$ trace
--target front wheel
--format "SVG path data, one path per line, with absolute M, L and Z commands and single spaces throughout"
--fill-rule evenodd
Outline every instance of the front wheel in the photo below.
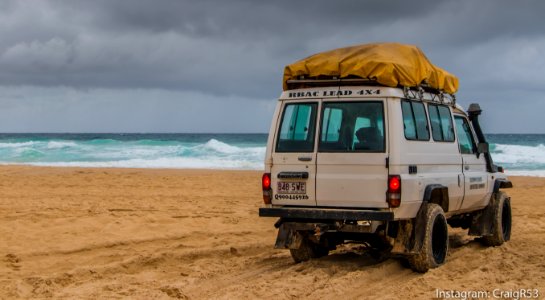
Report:
M 512 216 L 511 211 L 510 200 L 504 192 L 499 192 L 495 194 L 491 204 L 493 211 L 494 216 L 492 222 L 492 235 L 483 236 L 482 239 L 483 244 L 487 246 L 499 246 L 506 242 L 510 240 L 512 223 Z
M 447 221 L 442 208 L 436 204 L 427 204 L 425 216 L 426 220 L 425 230 L 423 243 L 421 248 L 417 254 L 413 255 L 408 258 L 409 263 L 412 269 L 417 272 L 424 273 L 430 269 L 435 268 L 441 265 L 445 262 L 448 251 L 449 242 Z

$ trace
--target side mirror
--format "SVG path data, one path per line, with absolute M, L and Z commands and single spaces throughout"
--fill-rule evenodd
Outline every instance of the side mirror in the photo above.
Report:
M 487 143 L 478 143 L 477 148 L 477 157 L 481 156 L 479 155 L 481 154 L 490 152 L 489 151 L 489 144 Z

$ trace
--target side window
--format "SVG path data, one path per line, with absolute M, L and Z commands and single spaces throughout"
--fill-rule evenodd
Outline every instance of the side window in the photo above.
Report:
M 327 102 L 323 103 L 323 112 L 319 145 L 319 151 L 324 152 L 384 152 L 385 148 L 384 127 L 384 114 L 382 102 L 370 101 L 364 102 Z
M 447 142 L 452 142 L 455 140 L 453 127 L 452 123 L 452 119 L 449 108 L 445 106 L 442 106 L 430 104 L 429 103 L 428 108 L 429 113 L 433 139 L 436 141 Z
M 423 103 L 419 102 L 403 100 L 401 103 L 402 107 L 403 122 L 404 126 L 404 131 L 406 139 L 411 140 L 417 140 L 428 141 L 430 137 L 429 138 L 429 133 L 427 117 L 425 109 Z
M 284 108 L 276 148 L 276 152 L 312 152 L 314 148 L 314 133 L 317 105 L 316 103 L 306 103 L 302 104 L 287 104 Z
M 408 101 L 402 101 L 402 113 L 403 117 L 404 131 L 406 139 L 413 140 L 417 139 L 416 132 L 416 127 L 415 122 L 412 111 L 411 103 Z
M 461 154 L 474 154 L 476 149 L 475 142 L 472 135 L 471 130 L 467 121 L 465 118 L 459 116 L 455 116 L 456 129 L 458 136 L 458 141 Z

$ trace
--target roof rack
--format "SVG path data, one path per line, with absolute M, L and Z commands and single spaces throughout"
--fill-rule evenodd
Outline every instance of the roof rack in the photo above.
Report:
M 302 76 L 301 79 L 295 79 L 287 80 L 286 82 L 289 90 L 294 89 L 298 89 L 312 87 L 340 86 L 355 85 L 380 85 L 374 79 L 358 78 L 343 78 L 331 77 L 325 78 L 305 79 Z
M 343 78 L 331 77 L 311 78 L 306 78 L 300 75 L 300 79 L 291 79 L 286 81 L 289 90 L 316 87 L 346 86 L 353 85 L 385 86 L 380 84 L 373 78 Z M 454 94 L 449 94 L 431 87 L 425 83 L 423 83 L 419 86 L 413 87 L 397 86 L 402 89 L 406 99 L 425 101 L 424 95 L 428 94 L 431 101 L 427 100 L 426 101 L 438 103 L 447 105 L 456 106 L 456 98 Z
M 456 108 L 456 98 L 454 94 L 449 94 L 439 90 L 431 88 L 424 84 L 417 87 L 403 87 L 403 92 L 406 99 L 433 102 L 441 104 L 450 105 Z M 431 100 L 424 100 L 425 98 L 424 96 L 427 92 Z

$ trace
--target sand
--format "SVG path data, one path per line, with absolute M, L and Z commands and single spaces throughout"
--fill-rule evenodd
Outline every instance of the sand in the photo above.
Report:
M 253 299 L 257 298 L 360 299 L 383 298 L 389 299 L 434 298 L 437 290 L 484 291 L 499 289 L 506 291 L 535 288 L 545 295 L 545 178 L 513 177 L 515 188 L 511 190 L 514 223 L 511 241 L 501 247 L 486 248 L 460 230 L 453 230 L 450 235 L 451 249 L 446 264 L 425 274 L 417 274 L 403 267 L 398 258 L 377 262 L 354 246 L 343 247 L 327 257 L 299 264 L 293 263 L 288 251 L 272 249 L 275 239 L 274 219 L 257 217 L 257 210 L 261 204 L 260 171 L 221 171 L 54 168 L 2 166 L 0 170 L 0 298 L 110 298 Z

